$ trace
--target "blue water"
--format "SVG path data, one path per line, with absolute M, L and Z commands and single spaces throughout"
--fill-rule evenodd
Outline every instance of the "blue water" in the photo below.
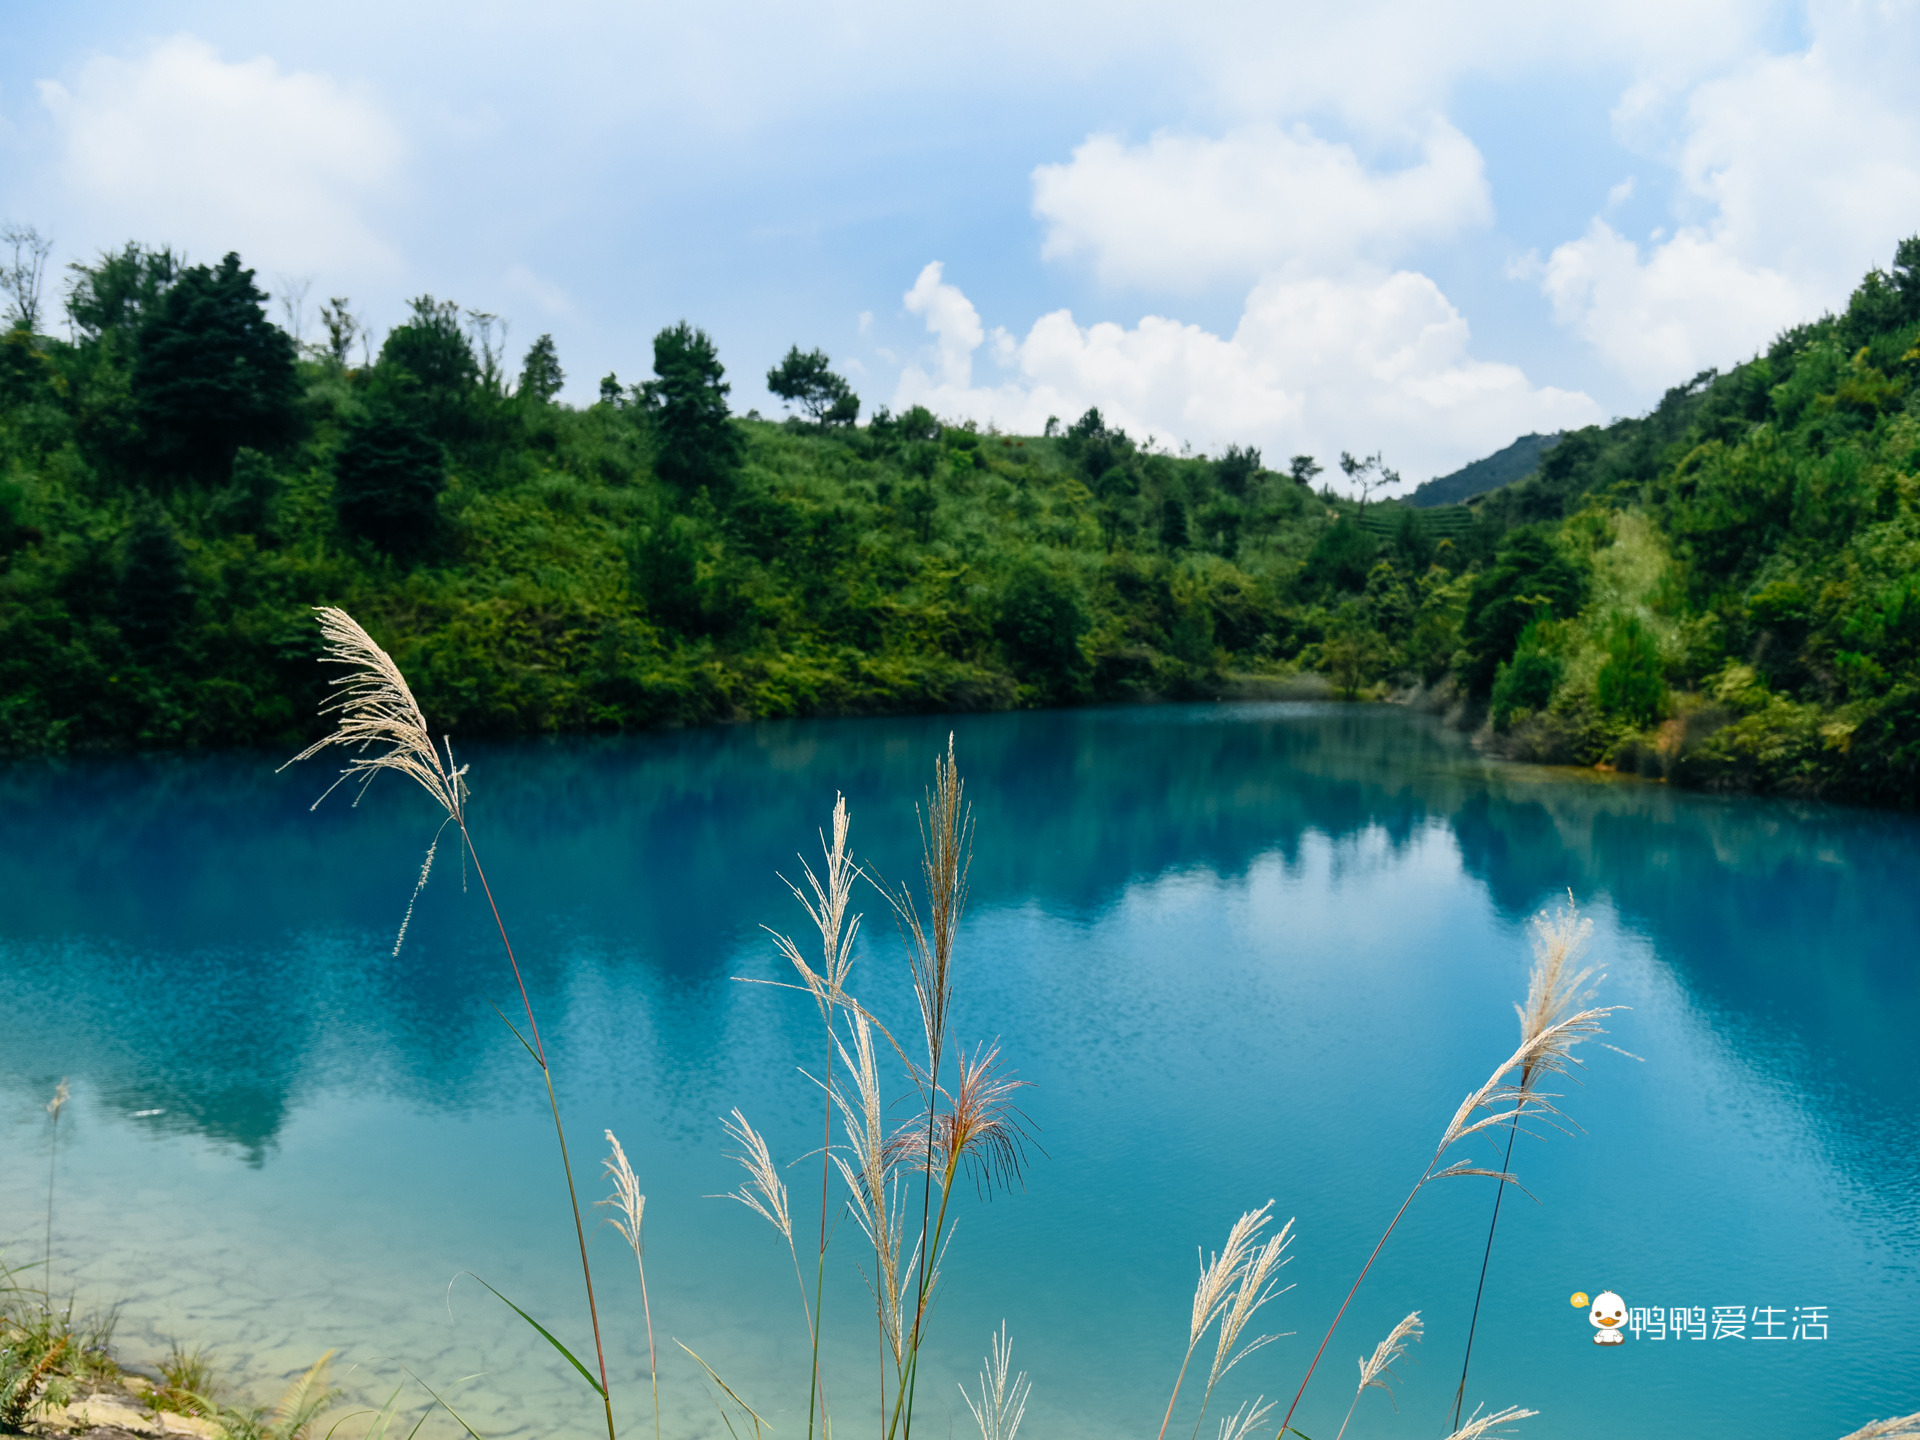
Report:
M 1920 1409 L 1920 986 L 1914 965 L 1920 825 L 1890 814 L 1678 793 L 1656 785 L 1488 764 L 1431 724 L 1387 707 L 1214 706 L 799 724 L 471 749 L 474 829 L 553 1056 L 583 1191 L 597 1198 L 601 1131 L 617 1130 L 642 1177 L 666 1427 L 677 1436 L 725 1434 L 688 1344 L 787 1437 L 805 1434 L 805 1331 L 791 1260 L 763 1220 L 715 1196 L 739 1183 L 717 1119 L 738 1104 L 786 1161 L 802 1248 L 819 1225 L 819 1031 L 803 997 L 738 981 L 781 974 L 763 924 L 798 933 L 806 920 L 781 883 L 845 791 L 857 856 L 891 879 L 914 871 L 914 804 L 951 727 L 980 834 L 958 957 L 957 1035 L 1002 1042 L 1036 1138 L 1024 1189 L 983 1201 L 965 1190 L 927 1347 L 917 1425 L 928 1437 L 974 1433 L 960 1396 L 1003 1318 L 1034 1388 L 1022 1434 L 1040 1440 L 1155 1434 L 1183 1349 L 1198 1247 L 1217 1248 L 1236 1215 L 1271 1198 L 1299 1235 L 1265 1329 L 1290 1332 L 1223 1380 L 1205 1430 L 1253 1395 L 1289 1400 L 1330 1317 L 1457 1104 L 1511 1048 L 1529 960 L 1526 921 L 1570 892 L 1594 922 L 1604 1001 L 1625 1006 L 1563 1104 L 1578 1130 L 1521 1145 L 1489 1272 L 1468 1401 L 1538 1410 L 1523 1435 L 1837 1436 L 1873 1418 Z M 591 1347 L 543 1090 L 492 1006 L 519 1003 L 483 901 L 446 847 L 399 959 L 388 952 L 436 816 L 401 782 L 307 813 L 326 776 L 252 755 L 15 765 L 0 774 L 0 1244 L 15 1267 L 42 1261 L 53 1083 L 72 1077 L 57 1153 L 52 1286 L 87 1303 L 121 1300 L 126 1353 L 150 1361 L 173 1338 L 208 1345 L 262 1397 L 328 1347 L 356 1396 L 420 1374 L 486 1436 L 594 1434 L 598 1405 L 552 1351 L 460 1271 L 475 1270 L 583 1351 Z M 1494 1182 L 1459 1178 L 1421 1192 L 1342 1323 L 1294 1423 L 1329 1440 L 1352 1398 L 1356 1360 L 1410 1309 L 1426 1321 L 1394 1398 L 1367 1393 L 1348 1435 L 1439 1437 L 1455 1386 Z M 1823 1309 L 1826 1339 L 1640 1339 L 1601 1349 L 1570 1294 L 1609 1288 L 1637 1307 Z M 824 1357 L 838 1431 L 876 1435 L 874 1326 L 857 1230 L 841 1222 L 830 1253 Z M 646 1342 L 631 1254 L 605 1226 L 591 1236 L 619 1414 L 629 1434 L 647 1429 Z M 875 894 L 851 988 L 903 1035 L 914 1023 L 900 946 Z M 1192 1434 L 1191 1380 L 1169 1435 Z

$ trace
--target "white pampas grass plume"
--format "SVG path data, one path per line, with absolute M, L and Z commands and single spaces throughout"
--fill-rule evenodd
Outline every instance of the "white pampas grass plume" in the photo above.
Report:
M 1515 1407 L 1509 1408 L 1482 1416 L 1477 1409 L 1465 1424 L 1448 1436 L 1445 1440 L 1478 1440 L 1484 1436 L 1495 1433 L 1495 1427 L 1505 1425 L 1518 1420 L 1535 1416 L 1540 1413 Z
M 347 779 L 359 777 L 362 794 L 379 770 L 394 770 L 417 781 L 454 822 L 460 824 L 467 791 L 464 766 L 453 768 L 449 742 L 444 761 L 429 733 L 421 711 L 398 666 L 352 617 L 338 607 L 315 607 L 326 645 L 320 663 L 344 666 L 347 672 L 329 682 L 340 692 L 320 713 L 339 713 L 337 728 L 278 769 L 309 759 L 334 745 L 354 752 L 337 780 L 314 803 L 314 808 Z
M 1032 1384 L 1023 1371 L 1009 1383 L 1011 1349 L 1004 1320 L 999 1333 L 992 1337 L 990 1354 L 980 1375 L 980 1399 L 978 1405 L 962 1385 L 962 1395 L 973 1414 L 983 1440 L 1015 1440 Z

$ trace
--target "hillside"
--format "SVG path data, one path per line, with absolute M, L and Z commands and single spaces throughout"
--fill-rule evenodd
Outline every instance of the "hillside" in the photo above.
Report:
M 0 340 L 0 742 L 15 754 L 107 746 L 288 745 L 312 733 L 324 686 L 308 606 L 339 603 L 358 615 L 409 671 L 434 726 L 469 735 L 628 728 L 756 717 L 1060 704 L 1214 694 L 1236 674 L 1323 670 L 1349 695 L 1415 686 L 1519 758 L 1629 767 L 1686 782 L 1912 803 L 1920 754 L 1920 388 L 1920 241 L 1906 241 L 1891 271 L 1869 274 L 1845 314 L 1798 327 L 1748 364 L 1674 388 L 1649 415 L 1564 435 L 1524 478 L 1461 506 L 1356 505 L 1272 471 L 1240 446 L 1213 460 L 1149 452 L 1091 410 L 1058 435 L 1016 437 L 943 422 L 923 410 L 853 424 L 859 402 L 819 355 L 793 351 L 775 370 L 806 420 L 732 417 L 721 357 L 687 324 L 655 337 L 652 379 L 579 409 L 556 403 L 561 359 L 544 336 L 510 369 L 483 319 L 423 296 L 368 363 L 352 364 L 358 328 L 343 301 L 327 308 L 329 342 L 302 350 L 265 320 L 262 297 L 236 256 L 209 269 L 135 246 L 72 272 L 70 342 L 18 327 Z
M 1446 475 L 1431 479 L 1418 486 L 1406 500 L 1413 507 L 1429 507 L 1466 502 L 1482 494 L 1525 478 L 1538 470 L 1541 457 L 1557 443 L 1562 436 L 1532 433 L 1520 437 L 1504 448 Z

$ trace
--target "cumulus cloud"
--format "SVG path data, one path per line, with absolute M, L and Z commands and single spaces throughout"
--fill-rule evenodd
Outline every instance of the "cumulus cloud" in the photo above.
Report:
M 926 265 L 903 299 L 908 313 L 924 316 L 928 332 L 934 336 L 938 347 L 941 384 L 963 391 L 971 384 L 972 353 L 984 341 L 984 331 L 976 309 L 958 288 L 942 281 L 943 263 L 936 261 Z
M 391 267 L 395 257 L 363 212 L 397 172 L 403 149 L 397 129 L 369 99 L 321 74 L 282 70 L 269 57 L 229 63 L 203 41 L 184 35 L 166 40 L 135 60 L 98 56 L 81 67 L 71 87 L 52 80 L 39 82 L 40 98 L 61 132 L 60 178 L 99 230 L 185 247 L 201 259 L 237 247 L 248 261 L 267 269 L 320 270 Z
M 1163 133 L 1132 147 L 1109 135 L 1094 135 L 1064 163 L 1041 165 L 1032 174 L 1034 212 L 1046 228 L 1041 254 L 1048 259 L 1087 257 L 1103 280 L 1185 291 L 1221 280 L 1243 281 L 1290 264 L 1348 263 L 1356 255 L 1384 261 L 1418 242 L 1440 239 L 1492 219 L 1489 190 L 1479 150 L 1453 125 L 1435 118 L 1417 137 L 1418 159 L 1397 169 L 1370 170 L 1349 145 L 1328 142 L 1304 126 L 1243 126 L 1219 138 Z
M 1580 237 L 1561 244 L 1535 272 L 1559 322 L 1572 328 L 1644 394 L 1674 383 L 1709 365 L 1727 366 L 1763 348 L 1782 328 L 1841 306 L 1867 267 L 1886 263 L 1896 239 L 1920 229 L 1920 122 L 1905 69 L 1885 64 L 1883 53 L 1912 54 L 1920 26 L 1911 10 L 1902 15 L 1815 11 L 1816 38 L 1803 53 L 1753 58 L 1677 97 L 1646 81 L 1629 89 L 1615 113 L 1616 134 L 1642 148 L 1664 147 L 1677 178 L 1682 222 L 1667 239 L 1657 230 L 1645 250 L 1599 218 Z M 1670 129 L 1659 117 L 1677 105 L 1678 117 Z
M 1275 458 L 1307 452 L 1328 460 L 1341 449 L 1379 450 L 1410 479 L 1450 470 L 1525 433 L 1585 424 L 1601 417 L 1586 395 L 1533 385 L 1518 368 L 1471 357 L 1468 325 L 1429 277 L 1408 271 L 1355 273 L 1344 279 L 1265 279 L 1253 288 L 1234 334 L 1222 337 L 1194 324 L 1150 315 L 1131 328 L 1107 322 L 1082 327 L 1066 309 L 1043 316 L 1007 350 L 1003 378 L 996 384 L 974 385 L 970 357 L 986 337 L 970 301 L 929 265 L 908 295 L 946 292 L 943 310 L 921 305 L 939 357 L 935 366 L 907 365 L 894 398 L 896 408 L 922 403 L 937 412 L 1032 432 L 1051 415 L 1070 420 L 1092 405 L 1135 436 L 1211 450 L 1229 443 L 1254 443 Z M 952 358 L 961 343 L 968 345 L 964 363 Z
M 1779 270 L 1743 263 L 1722 237 L 1691 226 L 1646 251 L 1597 218 L 1581 238 L 1557 247 L 1540 271 L 1541 287 L 1552 301 L 1555 318 L 1593 345 L 1604 360 L 1644 393 L 1675 384 L 1711 365 L 1722 366 L 1762 348 L 1779 331 L 1817 312 L 1810 296 Z

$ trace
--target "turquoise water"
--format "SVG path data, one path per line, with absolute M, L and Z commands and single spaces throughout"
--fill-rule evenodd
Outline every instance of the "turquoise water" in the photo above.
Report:
M 791 1261 L 764 1221 L 714 1196 L 738 1183 L 717 1118 L 739 1104 L 787 1161 L 801 1239 L 818 1226 L 818 1027 L 801 996 L 736 981 L 780 974 L 762 924 L 796 932 L 805 919 L 780 882 L 845 791 L 857 855 L 889 877 L 912 871 L 915 800 L 952 728 L 980 837 L 958 963 L 957 1034 L 1002 1042 L 1038 1140 L 1024 1189 L 982 1202 L 966 1191 L 925 1358 L 919 1423 L 928 1437 L 973 1433 L 959 1395 L 1003 1318 L 1034 1388 L 1023 1436 L 1154 1435 L 1183 1349 L 1198 1247 L 1217 1248 L 1237 1214 L 1270 1199 L 1298 1228 L 1286 1293 L 1262 1317 L 1285 1335 L 1223 1380 L 1205 1430 L 1253 1394 L 1289 1399 L 1328 1319 L 1458 1103 L 1511 1048 L 1529 960 L 1526 921 L 1569 890 L 1591 917 L 1615 1022 L 1564 1104 L 1579 1130 L 1521 1146 L 1488 1281 L 1468 1400 L 1539 1410 L 1519 1435 L 1833 1435 L 1920 1404 L 1920 987 L 1914 964 L 1920 825 L 1886 814 L 1680 794 L 1655 785 L 1489 765 L 1428 723 L 1386 707 L 1211 706 L 782 725 L 472 749 L 475 831 L 554 1057 L 583 1187 L 597 1197 L 601 1130 L 619 1132 L 648 1192 L 649 1275 L 671 1433 L 725 1434 L 683 1340 L 788 1436 L 805 1433 L 804 1327 Z M 425 797 L 396 783 L 308 814 L 325 772 L 274 774 L 270 756 L 17 765 L 0 773 L 0 1242 L 16 1266 L 41 1257 L 53 1082 L 72 1077 L 58 1148 L 54 1288 L 123 1302 L 125 1349 L 149 1360 L 173 1337 L 208 1344 L 263 1392 L 331 1346 L 357 1395 L 419 1373 L 486 1435 L 593 1434 L 598 1410 L 561 1360 L 461 1272 L 475 1270 L 580 1348 L 590 1345 L 543 1091 L 490 1005 L 518 1003 L 481 898 L 445 852 L 398 960 L 388 952 L 435 818 Z M 1295 1424 L 1329 1440 L 1351 1399 L 1356 1359 L 1413 1308 L 1427 1323 L 1392 1404 L 1370 1391 L 1348 1435 L 1439 1437 L 1455 1385 L 1493 1182 L 1461 1178 L 1421 1193 L 1342 1323 Z M 1569 1295 L 1610 1288 L 1634 1307 L 1824 1310 L 1826 1339 L 1640 1339 L 1601 1349 Z M 857 1231 L 842 1223 L 831 1251 L 825 1353 L 838 1430 L 874 1434 L 875 1349 Z M 631 1256 L 605 1226 L 592 1237 L 620 1415 L 641 1434 L 647 1350 Z M 874 895 L 851 987 L 889 1024 L 912 1024 L 899 944 Z

